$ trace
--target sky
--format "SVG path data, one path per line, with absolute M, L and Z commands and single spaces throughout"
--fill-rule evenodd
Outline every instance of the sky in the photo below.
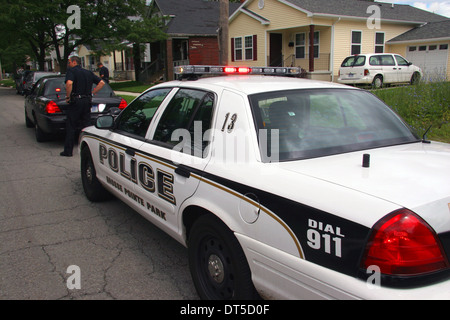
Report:
M 376 2 L 392 3 L 399 4 L 408 4 L 418 8 L 439 14 L 444 16 L 450 18 L 450 0 L 422 0 L 418 1 L 398 0 L 380 0 Z

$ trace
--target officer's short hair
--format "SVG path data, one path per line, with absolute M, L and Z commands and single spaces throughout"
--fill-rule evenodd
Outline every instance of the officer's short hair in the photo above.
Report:
M 72 56 L 71 58 L 70 56 L 70 59 L 73 63 L 74 61 L 79 65 L 81 65 L 81 58 L 77 56 Z

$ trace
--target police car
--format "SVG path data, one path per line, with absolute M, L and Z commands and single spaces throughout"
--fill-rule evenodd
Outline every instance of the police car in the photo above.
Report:
M 85 129 L 80 138 L 81 169 L 84 191 L 91 201 L 103 200 L 110 192 L 188 248 L 190 271 L 199 296 L 204 299 L 249 299 L 261 297 L 267 299 L 397 299 L 450 298 L 450 145 L 419 138 L 392 110 L 368 91 L 342 85 L 297 78 L 298 68 L 256 68 L 205 66 L 184 66 L 177 69 L 184 79 L 153 86 L 133 101 L 118 117 L 106 116 L 99 117 L 96 126 Z M 199 74 L 219 74 L 225 76 L 198 78 Z

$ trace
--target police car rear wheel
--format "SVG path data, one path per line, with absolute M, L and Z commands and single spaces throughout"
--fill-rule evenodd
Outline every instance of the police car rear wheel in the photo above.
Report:
M 34 128 L 35 126 L 35 137 L 37 142 L 45 142 L 48 140 L 48 136 L 40 127 L 35 118 Z
M 95 169 L 90 151 L 88 147 L 86 147 L 81 150 L 81 171 L 82 183 L 84 191 L 86 196 L 89 200 L 94 202 L 101 201 L 108 199 L 110 195 L 107 190 L 105 190 L 97 178 Z
M 213 216 L 206 215 L 200 218 L 193 226 L 189 237 L 189 262 L 191 274 L 196 288 L 200 298 L 210 300 L 251 299 L 255 299 L 259 298 L 251 280 L 251 273 L 245 256 L 237 240 L 232 233 L 223 223 Z

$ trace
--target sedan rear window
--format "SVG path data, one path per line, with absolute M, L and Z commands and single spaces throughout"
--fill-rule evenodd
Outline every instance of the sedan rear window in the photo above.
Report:
M 250 98 L 256 125 L 259 131 L 261 155 L 265 161 L 282 161 L 312 158 L 367 149 L 419 141 L 417 137 L 401 119 L 387 106 L 372 94 L 366 91 L 349 89 L 316 89 L 314 90 L 299 90 L 267 93 L 254 95 Z M 267 141 L 260 138 L 267 137 Z
M 64 99 L 66 95 L 65 78 L 58 78 L 56 79 L 50 79 L 46 81 L 44 96 L 48 97 L 52 99 Z M 96 97 L 100 97 L 105 98 L 115 96 L 114 92 L 108 84 L 105 84 L 101 90 L 96 94 Z M 93 90 L 96 86 L 94 83 Z

